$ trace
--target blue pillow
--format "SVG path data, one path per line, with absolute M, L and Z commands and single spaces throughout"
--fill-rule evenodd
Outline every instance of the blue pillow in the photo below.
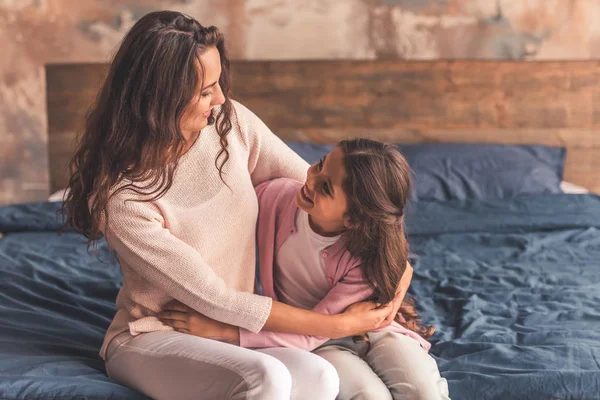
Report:
M 562 179 L 566 152 L 564 148 L 530 145 L 466 144 L 452 143 L 403 145 L 398 147 L 407 160 L 413 172 L 415 190 L 412 199 L 425 200 L 478 199 L 509 198 L 526 195 L 560 193 L 560 183 Z
M 550 193 L 561 193 L 560 184 L 562 179 L 566 150 L 562 148 L 537 145 L 519 145 L 438 143 L 430 144 L 398 145 L 413 171 L 414 183 L 413 200 L 435 200 L 508 198 L 527 195 Z M 309 163 L 313 164 L 332 149 L 332 145 L 291 142 L 287 144 Z
M 307 162 L 312 165 L 319 161 L 322 157 L 330 152 L 334 147 L 333 145 L 323 144 L 306 143 L 292 142 L 286 142 L 286 144 Z

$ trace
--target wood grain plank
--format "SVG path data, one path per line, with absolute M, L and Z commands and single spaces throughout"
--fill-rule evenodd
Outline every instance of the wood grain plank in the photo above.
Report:
M 532 62 L 484 61 L 422 61 L 400 62 L 396 60 L 361 61 L 236 61 L 232 63 L 234 96 L 259 116 L 277 134 L 286 140 L 334 143 L 344 138 L 366 136 L 397 143 L 446 142 L 525 144 L 540 144 L 567 147 L 566 179 L 600 192 L 600 123 L 600 61 Z M 46 66 L 51 188 L 55 190 L 64 186 L 66 179 L 64 167 L 74 145 L 75 134 L 81 129 L 86 111 L 93 101 L 106 69 L 106 64 L 55 64 Z

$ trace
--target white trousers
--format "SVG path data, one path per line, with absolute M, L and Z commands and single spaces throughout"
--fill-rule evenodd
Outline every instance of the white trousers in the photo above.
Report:
M 106 365 L 108 375 L 118 382 L 157 400 L 167 399 L 182 400 L 190 399 L 219 400 L 263 399 L 268 400 L 334 400 L 338 394 L 339 382 L 336 369 L 322 357 L 306 351 L 290 348 L 277 348 L 252 350 L 216 341 L 171 331 L 161 331 L 132 336 L 126 332 L 114 338 L 108 347 Z

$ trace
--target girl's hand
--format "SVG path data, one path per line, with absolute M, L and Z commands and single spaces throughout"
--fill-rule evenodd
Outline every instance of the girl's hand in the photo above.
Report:
M 205 316 L 177 301 L 173 301 L 165 305 L 163 309 L 157 316 L 163 323 L 175 329 L 176 331 L 196 336 L 239 345 L 239 328 L 209 318 Z
M 347 308 L 345 312 L 341 315 L 345 320 L 343 324 L 344 327 L 340 337 L 360 335 L 377 329 L 389 326 L 393 320 L 388 318 L 392 310 L 393 302 L 383 305 L 372 302 L 360 302 L 354 304 Z

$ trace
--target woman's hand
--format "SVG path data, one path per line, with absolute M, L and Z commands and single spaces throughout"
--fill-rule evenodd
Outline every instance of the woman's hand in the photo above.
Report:
M 173 328 L 179 332 L 201 337 L 239 345 L 239 328 L 222 322 L 211 319 L 205 316 L 177 301 L 173 301 L 165 305 L 163 309 L 157 316 L 163 323 Z
M 344 311 L 340 316 L 343 320 L 341 333 L 333 338 L 360 335 L 371 331 L 389 326 L 393 322 L 393 318 L 388 318 L 392 310 L 393 302 L 383 305 L 368 301 L 353 304 Z
M 360 302 L 348 307 L 341 317 L 346 318 L 343 327 L 342 332 L 347 332 L 341 336 L 350 336 L 359 335 L 377 329 L 383 328 L 388 326 L 394 321 L 410 285 L 413 274 L 413 269 L 408 261 L 405 270 L 397 288 L 396 295 L 392 301 L 386 305 L 381 305 L 371 302 Z

